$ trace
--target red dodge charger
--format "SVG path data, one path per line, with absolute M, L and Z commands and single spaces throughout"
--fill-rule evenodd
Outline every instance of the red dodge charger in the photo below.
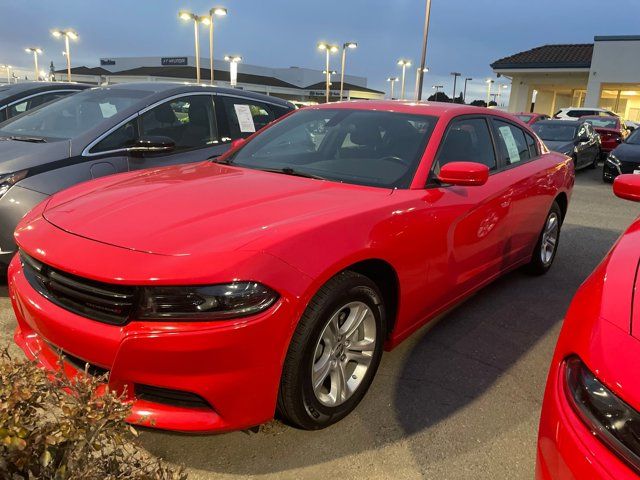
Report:
M 61 352 L 69 376 L 86 367 L 90 373 L 108 372 L 110 387 L 125 394 L 133 404 L 130 420 L 170 430 L 211 432 L 247 428 L 269 420 L 277 412 L 291 424 L 310 430 L 325 427 L 344 417 L 356 407 L 371 384 L 384 349 L 392 349 L 413 332 L 499 276 L 519 266 L 540 275 L 549 269 L 556 255 L 561 227 L 574 182 L 573 164 L 567 157 L 548 151 L 527 127 L 498 111 L 458 105 L 366 102 L 333 104 L 303 109 L 274 123 L 214 161 L 118 175 L 79 185 L 52 197 L 25 217 L 14 234 L 20 250 L 9 269 L 10 294 L 18 321 L 14 339 L 24 352 L 46 368 L 55 369 Z
M 540 424 L 537 455 L 537 480 L 607 479 L 614 480 L 638 479 L 640 472 L 640 377 L 637 366 L 640 353 L 640 297 L 638 290 L 640 276 L 639 267 L 640 218 L 619 238 L 614 247 L 578 291 L 568 311 L 558 342 L 549 374 Z M 640 201 L 640 175 L 619 175 L 614 182 L 614 192 L 622 198 Z

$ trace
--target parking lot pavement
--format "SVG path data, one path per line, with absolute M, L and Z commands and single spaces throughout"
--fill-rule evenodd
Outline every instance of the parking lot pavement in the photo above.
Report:
M 343 421 L 323 431 L 306 432 L 290 428 L 275 421 L 250 434 L 240 432 L 211 436 L 191 436 L 144 430 L 141 442 L 152 453 L 188 467 L 193 479 L 261 477 L 267 479 L 368 478 L 417 479 L 529 479 L 533 477 L 537 424 L 547 370 L 564 313 L 575 291 L 612 245 L 620 233 L 640 211 L 638 205 L 615 198 L 610 186 L 601 183 L 599 170 L 578 172 L 577 183 L 562 233 L 559 253 L 554 266 L 546 276 L 533 278 L 516 271 L 490 285 L 447 316 L 429 331 L 420 331 L 392 352 L 384 355 L 381 367 L 370 391 L 356 411 Z M 9 338 L 14 322 L 4 287 L 0 287 L 0 329 Z

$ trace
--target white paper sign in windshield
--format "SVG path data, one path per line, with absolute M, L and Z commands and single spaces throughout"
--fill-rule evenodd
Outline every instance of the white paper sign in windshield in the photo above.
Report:
M 506 126 L 500 126 L 499 130 L 505 142 L 509 158 L 510 163 L 516 163 L 520 161 L 520 157 L 519 150 L 517 144 L 510 127 Z
M 238 121 L 240 130 L 243 133 L 252 133 L 256 131 L 255 126 L 249 105 L 235 104 L 234 107 Z

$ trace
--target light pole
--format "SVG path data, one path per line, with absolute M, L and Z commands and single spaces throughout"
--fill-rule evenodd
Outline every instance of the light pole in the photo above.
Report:
M 488 79 L 486 80 L 487 86 L 487 99 L 486 106 L 489 107 L 490 100 L 491 96 L 491 91 L 492 85 L 494 82 L 494 80 L 492 79 Z
M 344 85 L 345 67 L 346 59 L 346 55 L 347 49 L 353 49 L 357 48 L 357 42 L 347 42 L 343 44 L 342 51 L 341 73 L 340 94 L 340 101 L 343 97 Z
M 339 47 L 335 45 L 329 44 L 325 42 L 319 42 L 317 46 L 319 50 L 324 50 L 326 53 L 326 66 L 325 70 L 326 80 L 326 102 L 329 103 L 330 99 L 330 53 L 336 53 L 339 49 Z
M 390 82 L 390 97 L 392 101 L 394 98 L 394 86 L 396 81 L 398 81 L 398 77 L 391 77 L 387 78 L 387 81 Z
M 180 19 L 187 21 L 192 20 L 194 23 L 194 37 L 195 49 L 196 71 L 196 83 L 200 83 L 201 79 L 200 66 L 200 60 L 199 37 L 199 23 L 204 23 L 206 24 L 210 21 L 208 16 L 202 16 L 196 15 L 191 12 L 187 11 L 180 11 L 178 15 Z
M 406 68 L 411 66 L 411 60 L 401 59 L 399 60 L 398 60 L 397 64 L 402 67 L 401 84 L 401 94 L 400 99 L 404 101 L 405 95 L 405 86 Z
M 209 25 L 209 38 L 210 60 L 210 84 L 213 85 L 214 83 L 214 16 L 226 16 L 228 12 L 226 8 L 217 6 L 210 9 L 208 18 L 204 16 L 203 23 Z
M 508 85 L 504 84 L 498 86 L 497 102 L 499 106 L 503 106 L 501 105 L 502 99 L 502 91 L 507 89 L 508 87 Z
M 422 50 L 419 73 L 418 72 L 419 80 L 419 84 L 418 89 L 417 101 L 420 101 L 422 96 L 422 90 L 424 73 L 424 69 L 426 65 L 427 44 L 428 38 L 430 16 L 431 4 L 431 0 L 426 0 L 425 19 L 423 34 L 423 43 Z
M 37 47 L 29 47 L 25 49 L 25 53 L 26 52 L 30 54 L 32 53 L 34 58 L 34 64 L 35 80 L 38 81 L 39 77 L 38 59 L 38 55 L 43 53 L 41 52 L 43 52 L 41 48 Z
M 463 102 L 466 103 L 466 99 L 467 83 L 468 81 L 472 81 L 474 79 L 470 78 L 465 78 L 464 88 L 463 97 Z
M 57 29 L 51 32 L 55 38 L 59 38 L 64 37 L 65 43 L 65 53 L 67 64 L 67 81 L 71 82 L 71 64 L 70 47 L 69 40 L 77 40 L 78 36 L 77 32 L 70 29 L 61 30 Z
M 421 70 L 419 66 L 416 71 L 415 93 L 416 102 L 417 101 L 419 101 L 421 97 L 421 94 L 419 94 L 420 82 L 420 76 Z M 426 67 L 422 69 L 422 74 L 426 73 L 430 70 Z
M 453 88 L 452 102 L 455 103 L 455 100 L 457 80 L 458 77 L 461 76 L 461 73 L 457 72 L 451 72 L 451 75 L 454 77 Z
M 237 64 L 242 61 L 242 57 L 238 55 L 225 55 L 224 59 L 229 62 L 230 66 L 230 84 L 232 88 L 235 88 L 237 84 Z
M 6 64 L 2 64 L 1 66 L 0 64 L 0 68 L 6 68 L 7 78 L 7 83 L 10 84 L 11 82 L 11 65 Z

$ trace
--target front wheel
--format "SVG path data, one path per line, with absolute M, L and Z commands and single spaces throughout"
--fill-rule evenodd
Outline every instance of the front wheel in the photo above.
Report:
M 324 428 L 340 420 L 356 408 L 370 386 L 380 362 L 386 330 L 385 313 L 382 297 L 375 283 L 365 276 L 346 270 L 335 276 L 322 287 L 310 302 L 297 327 L 290 344 L 283 368 L 278 399 L 278 410 L 285 420 L 300 428 L 311 430 Z
M 547 272 L 551 267 L 556 255 L 559 242 L 562 222 L 562 212 L 557 202 L 555 200 L 546 218 L 531 260 L 525 270 L 534 275 L 541 275 Z

